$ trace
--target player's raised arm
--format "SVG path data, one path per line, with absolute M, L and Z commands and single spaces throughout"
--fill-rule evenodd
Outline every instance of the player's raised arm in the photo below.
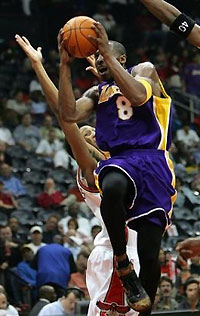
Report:
M 149 11 L 162 22 L 168 25 L 172 31 L 187 39 L 190 43 L 199 48 L 200 46 L 200 26 L 194 22 L 191 18 L 186 15 L 182 13 L 175 7 L 167 2 L 163 0 L 140 0 Z
M 97 33 L 97 38 L 91 38 L 98 43 L 98 47 L 99 51 L 95 54 L 97 70 L 101 73 L 105 67 L 107 67 L 113 78 L 119 87 L 122 93 L 130 102 L 132 106 L 139 106 L 143 104 L 147 100 L 148 94 L 147 90 L 144 84 L 135 79 L 132 75 L 127 72 L 125 68 L 126 57 L 125 53 L 118 52 L 117 42 L 109 41 L 105 30 L 103 26 L 97 21 L 94 25 L 95 32 Z
M 62 129 L 65 134 L 65 136 L 71 147 L 75 158 L 77 162 L 83 173 L 86 173 L 87 181 L 91 186 L 95 186 L 94 182 L 93 171 L 96 166 L 96 161 L 91 155 L 88 148 L 86 141 L 80 133 L 78 126 L 74 123 L 67 123 L 62 120 L 59 116 L 58 105 L 58 91 L 57 89 L 47 74 L 42 64 L 42 59 L 41 48 L 34 49 L 30 43 L 25 37 L 21 37 L 18 35 L 15 36 L 17 42 L 24 51 L 29 59 L 43 90 L 46 100 L 52 111 L 56 116 Z
M 60 115 L 64 121 L 69 122 L 77 122 L 82 121 L 88 118 L 90 114 L 94 109 L 95 103 L 97 99 L 97 94 L 98 92 L 97 87 L 92 88 L 79 99 L 76 102 L 74 95 L 72 87 L 71 78 L 71 73 L 70 64 L 72 60 L 68 53 L 64 47 L 64 44 L 62 38 L 62 31 L 59 32 L 58 39 L 58 44 L 60 55 L 60 65 L 59 88 L 59 107 Z
M 15 35 L 15 38 L 17 42 L 29 59 L 31 63 L 32 67 L 36 74 L 41 86 L 46 99 L 48 104 L 53 112 L 57 117 L 58 114 L 58 90 L 50 79 L 45 70 L 42 63 L 42 58 L 41 47 L 36 48 L 35 50 L 27 38 L 23 36 Z

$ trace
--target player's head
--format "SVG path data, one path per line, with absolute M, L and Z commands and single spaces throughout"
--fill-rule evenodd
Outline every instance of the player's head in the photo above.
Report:
M 87 125 L 80 127 L 80 132 L 85 139 L 88 144 L 90 145 L 89 149 L 91 153 L 95 158 L 98 162 L 99 159 L 103 159 L 104 154 L 98 147 L 96 142 L 95 133 L 95 128 Z
M 98 50 L 95 54 L 95 62 L 97 70 L 103 81 L 108 81 L 113 78 L 112 77 L 112 76 L 104 61 L 104 59 L 102 55 L 101 55 Z M 117 59 L 122 66 L 125 67 L 126 61 L 126 50 L 124 46 L 120 43 L 116 41 L 109 41 L 109 45 L 110 45 L 113 56 Z
M 95 134 L 95 128 L 88 125 L 85 125 L 80 128 L 80 132 L 88 143 L 97 148 L 98 148 L 96 143 Z

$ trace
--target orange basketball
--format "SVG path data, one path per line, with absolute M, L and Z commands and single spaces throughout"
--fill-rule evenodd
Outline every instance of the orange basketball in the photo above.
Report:
M 80 58 L 84 58 L 89 56 L 95 53 L 97 49 L 97 45 L 93 40 L 88 37 L 88 35 L 90 35 L 94 37 L 97 37 L 96 33 L 91 27 L 95 21 L 91 18 L 86 16 L 78 16 L 71 19 L 65 24 L 63 28 L 64 34 L 65 46 L 70 55 L 74 57 Z

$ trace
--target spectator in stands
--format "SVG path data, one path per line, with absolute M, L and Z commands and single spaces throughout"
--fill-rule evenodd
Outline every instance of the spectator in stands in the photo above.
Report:
M 59 234 L 58 229 L 58 221 L 59 219 L 57 215 L 51 215 L 48 217 L 43 230 L 43 241 L 47 244 L 53 243 L 54 237 L 55 235 Z
M 175 310 L 178 308 L 178 304 L 174 298 L 173 297 L 173 285 L 172 280 L 168 277 L 165 276 L 161 277 L 159 285 L 160 291 L 160 300 L 157 305 L 157 309 L 155 310 L 164 311 L 170 311 Z
M 180 63 L 179 56 L 177 55 L 172 55 L 170 59 L 169 60 L 167 71 L 167 80 L 168 86 L 171 90 L 174 89 L 182 89 L 182 86 L 180 74 Z
M 88 257 L 89 257 L 88 253 L 82 252 L 80 252 L 77 257 L 76 263 L 77 271 L 77 272 L 71 274 L 70 282 L 69 283 L 69 287 L 77 287 L 81 289 L 84 293 L 85 297 L 85 299 L 89 299 L 89 294 L 87 289 L 86 280 L 86 273 Z
M 46 245 L 46 244 L 42 242 L 43 236 L 42 232 L 42 228 L 39 226 L 33 226 L 30 230 L 30 236 L 31 242 L 27 244 L 33 251 L 34 255 L 35 255 L 40 248 Z
M 199 283 L 196 279 L 190 278 L 189 278 L 184 285 L 184 291 L 185 297 L 178 307 L 179 310 L 192 310 L 190 311 L 196 310 L 200 310 L 200 306 L 199 289 Z
M 88 219 L 87 219 L 80 215 L 79 208 L 79 204 L 80 203 L 76 202 L 69 207 L 68 212 L 68 216 L 60 220 L 59 222 L 63 227 L 63 229 L 65 235 L 68 230 L 67 224 L 70 218 L 76 218 L 78 222 L 79 228 L 80 226 L 80 231 L 86 236 L 90 236 L 91 227 L 89 222 Z
M 0 139 L 0 165 L 2 165 L 4 163 L 11 165 L 12 161 L 10 156 L 6 151 L 6 144 L 2 141 Z
M 38 205 L 46 209 L 49 208 L 53 208 L 58 207 L 65 198 L 61 191 L 57 190 L 56 189 L 55 182 L 53 178 L 47 178 L 44 185 L 44 191 L 37 197 L 37 201 Z
M 200 150 L 200 139 L 196 132 L 196 131 L 191 129 L 188 123 L 185 123 L 182 128 L 177 130 L 176 136 L 177 140 L 177 146 L 179 150 L 179 154 L 181 154 L 182 153 L 184 161 L 185 160 L 184 164 L 191 163 L 189 164 L 193 163 L 194 164 L 193 158 L 196 157 L 197 162 L 200 162 L 199 154 Z
M 30 94 L 35 91 L 39 91 L 42 92 L 42 89 L 40 84 L 35 74 L 34 75 L 34 76 L 30 83 L 29 88 L 29 92 Z
M 199 54 L 198 52 L 194 52 L 192 58 L 192 62 L 186 65 L 183 70 L 182 78 L 183 82 L 182 82 L 184 89 L 186 92 L 197 96 L 200 97 L 200 61 Z
M 21 196 L 26 194 L 25 188 L 24 187 L 20 179 L 19 179 L 13 175 L 12 174 L 12 170 L 11 166 L 5 163 L 3 163 L 0 167 L 0 182 L 1 180 L 4 184 L 6 192 L 7 191 L 14 195 L 16 197 Z
M 0 227 L 0 238 L 2 243 L 1 246 L 0 254 L 1 262 L 0 268 L 4 270 L 8 268 L 8 267 L 12 267 L 16 266 L 21 259 L 21 255 L 19 247 L 19 244 L 13 241 L 12 236 L 12 232 L 9 226 L 7 225 L 5 226 Z
M 71 251 L 60 244 L 52 243 L 40 248 L 37 254 L 33 263 L 33 268 L 37 269 L 37 286 L 39 287 L 43 285 L 53 285 L 59 298 L 61 297 L 67 288 L 71 273 L 76 272 L 76 267 Z
M 11 217 L 9 219 L 8 224 L 11 229 L 12 233 L 12 240 L 17 243 L 20 244 L 24 244 L 27 240 L 27 235 L 25 231 L 20 231 L 20 226 L 18 218 L 15 218 L 17 217 L 11 215 Z
M 13 267 L 21 260 L 21 256 L 19 248 L 19 244 L 13 242 L 12 237 L 12 232 L 9 226 L 2 226 L 0 229 L 0 237 L 2 244 L 1 243 L 0 255 L 1 261 L 0 268 L 4 270 L 8 268 L 9 267 Z
M 42 308 L 38 316 L 60 316 L 73 315 L 75 310 L 75 305 L 77 301 L 81 300 L 83 296 L 81 291 L 77 289 L 72 288 L 68 288 L 70 289 L 67 289 L 64 295 L 65 296 L 63 296 L 55 302 L 48 304 Z
M 14 98 L 7 101 L 6 107 L 7 111 L 7 115 L 9 116 L 9 121 L 13 120 L 15 126 L 18 124 L 20 120 L 23 115 L 29 112 L 29 107 L 24 101 L 23 92 L 20 90 L 19 90 L 15 92 L 14 97 Z
M 8 303 L 7 296 L 5 292 L 0 292 L 0 304 L 1 316 L 19 316 L 17 309 L 13 306 Z M 4 312 L 5 310 L 5 314 Z
M 32 308 L 30 312 L 29 311 L 29 316 L 37 316 L 42 308 L 48 304 L 54 302 L 56 298 L 56 295 L 54 287 L 49 285 L 44 285 L 39 288 L 38 295 L 39 299 Z
M 21 146 L 28 151 L 33 151 L 34 153 L 38 145 L 40 139 L 40 135 L 39 130 L 36 126 L 32 125 L 32 121 L 31 116 L 30 114 L 25 114 L 22 118 L 21 124 L 16 127 L 13 134 L 15 140 L 17 144 Z
M 45 100 L 44 101 L 44 97 L 41 92 L 42 91 L 36 90 L 32 92 L 30 96 L 31 97 L 30 108 L 30 113 L 31 113 L 34 120 L 34 123 L 38 125 L 39 124 L 43 121 L 47 106 Z
M 4 123 L 2 117 L 0 117 L 0 141 L 1 141 L 7 145 L 11 146 L 15 144 L 15 142 L 11 132 L 8 128 L 4 126 Z
M 181 142 L 186 148 L 190 149 L 199 145 L 200 140 L 198 135 L 197 135 L 196 131 L 190 128 L 189 124 L 185 123 L 182 128 L 177 131 L 177 141 Z
M 0 228 L 0 269 L 1 273 L 3 276 L 4 283 L 7 294 L 8 293 L 9 297 L 14 298 L 13 294 L 13 290 L 11 284 L 9 269 L 15 267 L 21 260 L 21 255 L 19 247 L 19 245 L 12 240 L 12 234 L 11 230 L 9 226 L 3 226 L 1 227 Z
M 195 256 L 197 257 L 191 258 L 191 262 L 190 269 L 192 275 L 200 275 L 200 258 L 199 256 Z
M 159 260 L 161 268 L 161 274 L 162 276 L 166 276 L 170 278 L 171 278 L 172 273 L 171 269 L 174 268 L 175 275 L 176 277 L 177 271 L 175 264 L 177 264 L 171 260 L 170 256 L 169 258 L 168 256 L 169 252 L 168 251 L 164 251 L 161 247 L 159 255 Z
M 91 231 L 91 235 L 93 240 L 94 240 L 98 233 L 101 232 L 102 228 L 99 223 L 99 225 L 98 225 L 96 224 L 92 226 Z
M 47 115 L 44 117 L 43 124 L 40 128 L 40 132 L 42 140 L 43 139 L 48 139 L 49 135 L 49 131 L 53 128 L 55 132 L 56 138 L 62 141 L 64 140 L 64 134 L 60 129 L 53 126 L 53 121 L 52 116 L 48 115 Z
M 93 17 L 95 20 L 100 22 L 105 28 L 110 37 L 114 38 L 116 34 L 116 29 L 117 25 L 115 20 L 113 16 L 108 11 L 108 6 L 102 3 L 98 3 L 97 6 L 97 10 Z
M 27 244 L 24 244 L 21 250 L 22 256 L 22 261 L 18 263 L 17 267 L 17 271 L 20 277 L 29 285 L 34 289 L 36 288 L 36 270 L 31 267 L 31 262 L 33 261 L 34 255 L 33 251 L 31 246 Z
M 78 236 L 77 235 L 76 230 L 72 228 L 70 228 L 66 233 L 63 238 L 64 243 L 64 247 L 68 248 L 72 253 L 73 255 L 74 260 L 78 259 L 77 258 L 78 253 L 79 254 L 81 250 L 81 246 L 83 242 L 81 238 Z M 69 221 L 68 224 L 70 221 L 69 219 Z
M 41 139 L 36 150 L 36 153 L 40 155 L 48 157 L 53 158 L 57 152 L 63 148 L 63 143 L 58 140 L 56 136 L 56 132 L 55 132 L 54 128 L 53 128 L 49 130 L 48 139 Z
M 5 211 L 9 211 L 12 210 L 18 206 L 17 202 L 14 197 L 11 193 L 6 193 L 5 190 L 3 181 L 0 180 L 0 209 Z
M 54 167 L 56 168 L 60 167 L 64 168 L 69 171 L 69 170 L 73 172 L 75 174 L 77 169 L 77 165 L 76 162 L 64 148 L 61 148 L 63 149 L 57 151 L 55 154 L 54 159 L 53 157 Z

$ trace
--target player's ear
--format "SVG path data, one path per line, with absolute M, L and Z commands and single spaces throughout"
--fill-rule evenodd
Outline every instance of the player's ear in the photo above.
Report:
M 119 59 L 120 64 L 124 65 L 125 64 L 127 59 L 125 54 L 124 54 L 120 56 Z

